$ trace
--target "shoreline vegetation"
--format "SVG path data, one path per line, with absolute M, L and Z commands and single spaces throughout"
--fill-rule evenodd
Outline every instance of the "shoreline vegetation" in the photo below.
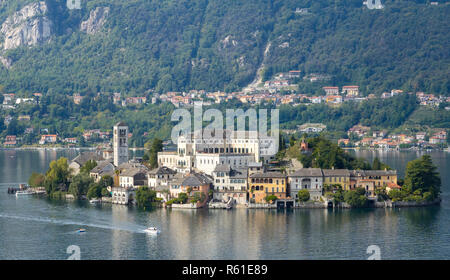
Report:
M 57 144 L 59 145 L 48 145 L 44 146 L 40 145 L 27 146 L 13 147 L 0 147 L 0 150 L 94 150 L 98 148 L 98 145 L 90 146 L 64 146 Z M 377 147 L 379 148 L 367 147 L 340 147 L 344 150 L 349 150 L 372 151 L 434 151 L 449 152 L 450 150 L 449 148 L 432 148 L 434 149 L 426 148 L 385 148 Z M 135 151 L 144 151 L 148 150 L 144 147 L 133 147 L 128 150 Z
M 311 201 L 308 190 L 300 190 L 298 194 L 298 202 L 295 208 L 371 208 L 420 207 L 440 204 L 441 199 L 440 194 L 441 180 L 437 169 L 429 155 L 424 155 L 419 158 L 411 161 L 407 164 L 404 179 L 398 179 L 396 186 L 382 186 L 376 188 L 375 195 L 369 198 L 364 188 L 359 187 L 345 190 L 338 184 L 328 185 L 324 183 L 322 196 L 319 201 Z M 28 180 L 29 186 L 33 188 L 44 188 L 48 197 L 52 199 L 73 199 L 78 200 L 89 199 L 100 199 L 103 203 L 111 200 L 111 188 L 119 185 L 119 175 L 117 171 L 113 176 L 106 175 L 95 181 L 90 175 L 90 171 L 98 165 L 94 160 L 90 160 L 81 167 L 79 174 L 72 175 L 67 158 L 62 157 L 57 160 L 51 162 L 49 168 L 45 174 L 33 173 Z M 391 170 L 391 168 L 375 158 L 372 164 L 363 159 L 357 158 L 349 154 L 337 145 L 322 137 L 306 138 L 299 139 L 291 138 L 287 147 L 284 140 L 281 141 L 280 150 L 277 155 L 277 161 L 282 162 L 289 158 L 298 160 L 306 168 L 338 169 L 359 170 Z M 165 202 L 158 196 L 156 191 L 146 186 L 138 186 L 136 190 L 136 197 L 135 202 L 138 207 L 148 209 L 159 207 L 171 207 L 175 203 L 177 208 L 198 208 L 188 206 L 193 203 L 204 201 L 206 197 L 191 201 L 188 195 L 181 194 L 178 198 Z M 276 208 L 277 196 L 271 196 L 265 204 L 255 204 L 250 201 L 246 204 L 246 208 Z M 143 158 L 144 164 L 152 168 L 157 166 L 155 159 L 157 153 L 150 148 Z M 285 167 L 281 164 L 277 167 L 283 172 Z M 307 151 L 302 150 L 307 143 Z

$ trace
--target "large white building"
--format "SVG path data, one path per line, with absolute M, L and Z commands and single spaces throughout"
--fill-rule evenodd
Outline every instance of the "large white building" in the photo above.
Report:
M 114 160 L 114 164 L 116 167 L 122 164 L 123 163 L 127 163 L 129 159 L 128 154 L 128 127 L 125 123 L 121 122 L 119 122 L 114 126 L 113 131 L 113 148 Z
M 193 132 L 187 136 L 179 136 L 177 143 L 177 151 L 171 152 L 162 152 L 158 153 L 158 162 L 160 166 L 165 166 L 180 172 L 189 172 L 193 170 L 204 172 L 211 175 L 217 164 L 228 164 L 232 168 L 246 167 L 253 162 L 263 162 L 268 163 L 274 156 L 277 151 L 276 140 L 272 137 L 259 135 L 257 131 L 239 131 L 229 132 L 225 131 L 219 131 L 212 137 L 206 137 Z

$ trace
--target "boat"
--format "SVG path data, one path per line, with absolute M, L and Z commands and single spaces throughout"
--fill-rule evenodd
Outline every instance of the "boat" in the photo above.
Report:
M 97 199 L 91 199 L 89 202 L 92 204 L 96 204 L 101 202 L 101 200 Z
M 86 229 L 79 229 L 78 228 L 77 233 L 85 233 L 86 231 Z
M 21 190 L 19 191 L 18 191 L 15 193 L 16 197 L 24 195 L 32 195 L 36 193 L 32 190 Z
M 157 234 L 161 232 L 155 227 L 150 227 L 146 229 L 145 228 L 144 232 L 152 234 Z

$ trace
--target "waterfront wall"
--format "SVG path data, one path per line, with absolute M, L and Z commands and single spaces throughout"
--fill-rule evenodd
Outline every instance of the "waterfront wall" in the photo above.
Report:
M 193 204 L 172 204 L 171 207 L 177 209 L 195 209 L 199 208 L 196 204 L 192 203 Z
M 264 203 L 259 204 L 249 203 L 248 206 L 249 209 L 275 209 L 277 208 L 276 204 L 272 204 Z
M 328 203 L 324 202 L 310 201 L 312 202 L 298 202 L 294 208 L 311 209 L 321 209 L 328 208 Z

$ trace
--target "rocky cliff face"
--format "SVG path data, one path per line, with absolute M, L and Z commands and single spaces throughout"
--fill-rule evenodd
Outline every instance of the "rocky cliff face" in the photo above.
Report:
M 4 56 L 0 56 L 0 63 L 6 67 L 7 69 L 11 68 L 12 64 L 12 63 L 11 59 L 3 57 Z
M 100 31 L 104 24 L 105 24 L 107 16 L 108 16 L 110 9 L 109 7 L 97 7 L 96 9 L 91 11 L 90 14 L 89 19 L 81 23 L 80 29 L 82 32 L 86 32 L 88 34 L 94 34 Z
M 47 8 L 45 2 L 41 1 L 26 6 L 6 19 L 6 20 L 1 26 L 0 32 L 4 39 L 3 43 L 1 47 L 6 50 L 16 48 L 20 46 L 31 46 L 42 43 L 47 42 L 52 35 L 52 21 L 46 16 Z

